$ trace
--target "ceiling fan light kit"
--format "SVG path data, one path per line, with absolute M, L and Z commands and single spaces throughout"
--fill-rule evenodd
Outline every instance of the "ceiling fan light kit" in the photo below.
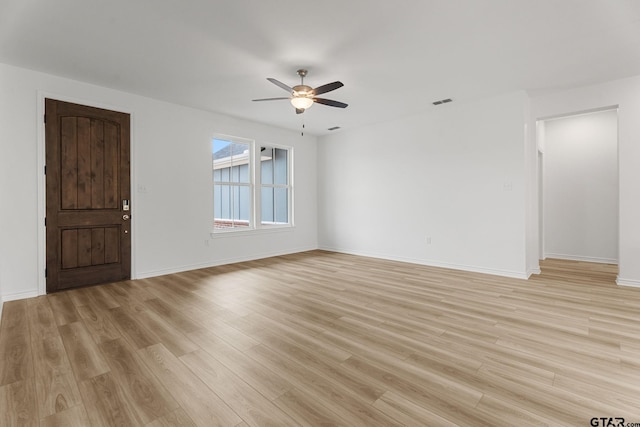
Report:
M 291 98 L 291 104 L 297 109 L 302 109 L 304 110 L 310 107 L 314 103 L 313 99 L 306 96 L 295 96 Z
M 287 91 L 292 95 L 289 97 L 254 99 L 253 101 L 265 101 L 289 99 L 291 103 L 294 107 L 297 114 L 301 114 L 315 103 L 341 108 L 346 108 L 348 104 L 337 101 L 315 97 L 317 95 L 329 92 L 344 86 L 341 82 L 337 81 L 320 86 L 315 89 L 304 84 L 304 78 L 307 74 L 307 70 L 303 69 L 298 69 L 297 73 L 301 80 L 301 84 L 291 87 L 273 78 L 267 78 L 269 81 Z

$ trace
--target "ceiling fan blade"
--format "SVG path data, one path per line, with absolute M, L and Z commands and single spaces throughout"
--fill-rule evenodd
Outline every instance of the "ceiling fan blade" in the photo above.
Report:
M 256 99 L 251 100 L 253 101 L 263 101 L 280 100 L 286 100 L 291 99 L 288 97 L 278 97 L 274 98 L 270 98 Z
M 338 81 L 334 81 L 336 82 L 329 83 L 318 87 L 314 89 L 313 89 L 312 93 L 313 95 L 317 95 L 329 92 L 337 89 L 344 86 L 342 82 Z
M 267 80 L 278 86 L 287 91 L 291 93 L 293 92 L 293 88 L 292 88 L 285 84 L 273 78 L 267 78 Z
M 297 108 L 295 109 L 296 113 L 296 114 L 300 114 L 304 113 L 305 109 Z
M 318 103 L 334 107 L 343 108 L 347 108 L 348 104 L 333 100 L 321 98 L 315 98 L 314 96 L 313 100 Z

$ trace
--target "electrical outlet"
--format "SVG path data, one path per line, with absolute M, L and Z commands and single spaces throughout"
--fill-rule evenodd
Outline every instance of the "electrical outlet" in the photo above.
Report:
M 426 243 L 430 245 L 432 242 L 431 236 L 427 236 L 426 239 Z

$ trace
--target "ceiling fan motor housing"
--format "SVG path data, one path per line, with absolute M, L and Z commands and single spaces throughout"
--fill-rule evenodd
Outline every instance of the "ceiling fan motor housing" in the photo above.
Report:
M 313 95 L 313 90 L 314 89 L 309 86 L 305 85 L 297 85 L 293 87 L 293 91 L 292 95 L 298 97 L 308 97 Z

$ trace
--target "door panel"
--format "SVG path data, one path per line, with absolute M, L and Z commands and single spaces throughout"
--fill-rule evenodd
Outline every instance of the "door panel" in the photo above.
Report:
M 130 156 L 129 115 L 122 113 L 46 99 L 46 127 L 47 254 L 47 292 L 81 286 L 130 278 L 130 211 L 122 212 L 123 200 L 130 200 Z
M 90 229 L 63 229 L 61 233 L 61 243 L 62 249 L 61 253 L 62 265 L 62 269 L 92 266 L 106 264 L 118 263 L 120 258 L 120 250 L 119 227 L 95 227 Z

